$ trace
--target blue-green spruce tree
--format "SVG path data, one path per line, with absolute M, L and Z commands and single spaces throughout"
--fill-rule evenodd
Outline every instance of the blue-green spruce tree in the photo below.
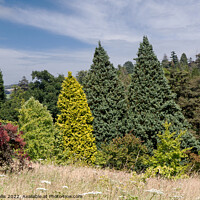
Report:
M 166 78 L 165 79 L 164 73 L 159 61 L 156 56 L 153 50 L 152 46 L 149 42 L 147 37 L 144 35 L 143 41 L 140 45 L 137 56 L 135 68 L 132 76 L 132 80 L 129 89 L 128 98 L 129 102 L 128 117 L 129 115 L 128 123 L 128 127 L 136 137 L 140 137 L 141 139 L 148 148 L 150 153 L 154 149 L 152 148 L 156 148 L 157 142 L 157 134 L 163 130 L 163 125 L 166 120 L 172 124 L 170 131 L 176 131 L 183 130 L 187 129 L 189 125 L 181 111 L 180 107 L 176 104 L 174 100 L 175 96 L 171 91 Z M 189 147 L 193 146 L 195 150 L 199 147 L 197 141 L 194 136 L 188 133 L 183 136 L 182 147 Z
M 117 75 L 117 71 L 114 67 L 110 62 L 107 53 L 101 45 L 100 41 L 98 46 L 95 50 L 93 62 L 89 71 L 85 77 L 83 83 L 82 81 L 84 91 L 85 91 L 87 98 L 88 104 L 91 110 L 92 114 L 94 118 L 93 123 L 94 132 L 93 133 L 96 139 L 97 146 L 100 147 L 101 143 L 106 141 L 107 142 L 118 136 L 123 136 L 127 132 L 126 121 L 127 104 L 126 102 L 124 88 L 122 84 L 119 80 Z

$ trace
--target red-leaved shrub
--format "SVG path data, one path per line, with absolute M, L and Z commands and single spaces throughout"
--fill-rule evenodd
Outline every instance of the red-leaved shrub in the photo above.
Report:
M 28 162 L 30 158 L 28 156 L 24 151 L 24 148 L 25 144 L 24 139 L 20 136 L 23 134 L 21 130 L 19 133 L 17 126 L 13 126 L 13 125 L 9 123 L 5 125 L 2 125 L 1 121 L 0 123 L 0 166 L 3 170 L 7 171 L 11 171 L 11 172 L 16 169 L 18 170 L 22 170 L 25 167 L 26 163 L 26 159 Z

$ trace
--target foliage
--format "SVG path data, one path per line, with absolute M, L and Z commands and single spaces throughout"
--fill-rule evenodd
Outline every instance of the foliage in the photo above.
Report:
M 187 156 L 186 152 L 192 148 L 181 149 L 181 144 L 182 136 L 187 132 L 185 131 L 180 131 L 179 135 L 176 132 L 170 133 L 169 128 L 171 124 L 166 123 L 165 121 L 164 128 L 165 126 L 165 131 L 163 134 L 161 133 L 158 134 L 159 140 L 157 147 L 158 148 L 153 151 L 153 156 L 148 160 L 149 166 L 149 167 L 146 172 L 146 174 L 148 174 L 152 176 L 158 175 L 162 176 L 166 178 L 175 178 L 173 177 L 179 178 L 184 176 L 186 171 L 188 167 L 187 163 L 185 163 L 185 158 L 187 158 Z
M 197 66 L 197 67 L 200 71 L 200 53 L 196 55 L 196 59 L 195 62 Z
M 200 137 L 200 76 L 198 77 L 196 77 L 188 81 L 183 90 L 181 90 L 181 94 L 177 101 L 178 105 L 179 104 L 183 111 L 184 116 L 186 117 L 188 121 L 192 126 L 193 129 L 198 138 Z
M 166 79 L 167 77 L 169 84 L 172 91 L 173 92 L 176 94 L 175 100 L 176 100 L 181 96 L 182 90 L 185 90 L 186 86 L 186 85 L 188 82 L 190 78 L 190 73 L 185 70 L 174 69 L 168 68 L 166 72 L 165 70 Z
M 113 168 L 119 170 L 123 169 L 140 171 L 143 169 L 144 165 L 144 155 L 147 151 L 146 147 L 141 143 L 140 139 L 131 134 L 126 134 L 125 136 L 116 138 L 112 140 L 109 144 L 103 143 L 101 146 L 101 150 L 98 151 L 97 157 L 96 164 L 102 167 L 106 167 Z
M 87 75 L 88 71 L 86 70 L 82 70 L 78 72 L 76 76 L 77 81 L 82 85 L 85 77 Z
M 171 67 L 177 67 L 179 65 L 179 61 L 177 56 L 174 50 L 173 52 L 172 50 L 171 54 L 171 58 L 170 56 L 171 60 Z
M 54 120 L 54 122 L 57 117 L 58 111 L 57 106 L 58 96 L 60 92 L 61 88 L 61 85 L 64 79 L 64 76 L 62 75 L 57 76 L 59 77 L 55 77 L 46 70 L 42 71 L 33 71 L 32 74 L 32 78 L 34 81 L 29 84 L 29 88 L 28 93 L 29 96 L 32 96 L 42 104 L 47 106 L 47 108 L 50 112 L 51 113 Z
M 55 136 L 54 141 L 54 157 L 53 159 L 54 163 L 59 164 L 57 165 L 62 165 L 71 164 L 71 160 L 69 160 L 68 151 L 66 151 L 66 149 L 64 145 L 64 141 L 62 132 L 57 128 L 59 127 L 55 127 L 54 136 Z
M 18 85 L 23 91 L 27 91 L 29 87 L 29 83 L 25 76 L 24 75 L 20 81 L 19 81 Z
M 192 126 L 192 131 L 193 131 L 195 135 L 200 136 L 200 76 L 195 77 L 191 78 L 190 74 L 191 73 L 184 70 L 174 70 L 168 69 L 168 75 L 166 76 L 173 92 L 176 93 L 176 103 L 181 107 L 182 111 L 182 112 L 187 120 Z
M 29 159 L 28 155 L 24 152 L 24 148 L 25 144 L 24 140 L 22 138 L 22 131 L 19 132 L 17 126 L 13 126 L 13 125 L 9 123 L 5 125 L 2 125 L 1 121 L 0 124 L 0 167 L 7 171 L 8 170 L 12 172 L 16 168 L 15 164 L 16 166 L 15 158 L 18 161 L 17 170 L 22 170 L 25 166 L 26 162 L 25 161 L 26 159 L 30 160 Z
M 131 80 L 131 75 L 129 74 L 128 73 L 125 67 L 123 65 L 123 67 L 120 65 L 118 65 L 118 69 L 117 74 L 119 79 L 122 83 L 124 87 L 125 93 L 126 95 L 128 92 L 128 88 L 130 84 Z
M 4 120 L 0 119 L 1 125 L 3 126 L 8 124 L 12 124 L 14 126 L 18 126 L 18 122 L 8 121 L 10 120 Z
M 18 122 L 19 110 L 27 97 L 26 92 L 19 87 L 17 86 L 13 86 L 13 91 L 10 95 L 10 98 L 5 101 L 0 109 L 0 118 L 4 120 L 8 120 L 14 122 Z
M 5 102 L 6 98 L 5 90 L 4 85 L 3 76 L 1 70 L 0 72 L 0 106 L 1 108 L 1 103 Z
M 189 150 L 188 154 L 190 162 L 189 165 L 189 172 L 191 173 L 198 172 L 199 174 L 200 170 L 200 152 L 197 153 L 199 154 L 191 153 Z
M 164 54 L 161 64 L 163 68 L 168 68 L 170 65 L 170 63 L 166 54 Z
M 187 66 L 188 65 L 188 61 L 187 57 L 185 53 L 182 53 L 180 60 L 180 64 L 183 66 Z
M 157 142 L 157 134 L 160 130 L 164 130 L 162 124 L 163 124 L 165 120 L 173 122 L 170 128 L 171 131 L 180 130 L 184 130 L 188 128 L 188 124 L 181 111 L 180 107 L 176 104 L 174 100 L 175 96 L 171 91 L 167 81 L 164 75 L 163 70 L 155 54 L 154 54 L 152 46 L 149 42 L 147 37 L 144 37 L 142 42 L 138 51 L 138 58 L 136 58 L 136 63 L 134 72 L 132 76 L 132 80 L 129 89 L 128 99 L 130 104 L 128 114 L 129 118 L 128 122 L 128 126 L 133 133 L 136 137 L 140 137 L 151 153 L 154 148 L 156 148 Z M 183 147 L 188 147 L 195 146 L 195 150 L 199 148 L 198 144 L 196 140 L 190 133 L 186 133 L 183 137 L 184 137 L 182 144 Z
M 93 118 L 89 106 L 88 107 L 86 96 L 81 86 L 72 75 L 72 73 L 68 71 L 68 77 L 66 77 L 62 84 L 62 89 L 58 99 L 58 107 L 60 111 L 60 115 L 58 117 L 56 124 L 59 130 L 61 131 L 64 142 L 63 143 L 64 149 L 64 153 L 67 158 L 72 160 L 81 160 L 88 163 L 94 163 L 95 159 L 96 150 L 95 139 L 92 134 L 93 129 L 92 124 Z
M 105 141 L 108 142 L 115 138 L 119 136 L 123 136 L 127 132 L 126 121 L 127 104 L 126 103 L 124 88 L 122 84 L 119 80 L 117 76 L 117 71 L 110 62 L 108 56 L 106 52 L 99 41 L 99 46 L 95 50 L 93 61 L 93 63 L 87 75 L 84 80 L 83 84 L 83 88 L 86 94 L 89 106 L 92 112 L 94 119 L 93 123 L 94 133 L 95 139 L 96 137 L 97 146 L 100 147 L 101 143 Z
M 20 115 L 19 116 L 19 122 L 20 130 L 24 131 L 25 133 L 23 136 L 27 144 L 26 146 L 26 150 L 28 154 L 33 160 L 40 159 L 49 159 L 53 156 L 54 136 L 54 131 L 53 120 L 50 113 L 49 112 L 46 107 L 41 104 L 36 100 L 32 97 L 30 99 L 23 104 L 21 109 L 19 111 Z
M 128 74 L 132 74 L 134 70 L 134 66 L 132 62 L 130 61 L 126 61 L 128 62 L 125 62 L 123 66 L 126 70 Z

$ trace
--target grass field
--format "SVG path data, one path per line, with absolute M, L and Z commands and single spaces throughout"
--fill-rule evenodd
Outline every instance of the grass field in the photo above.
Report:
M 66 199 L 80 199 L 118 200 L 125 199 L 130 200 L 137 199 L 141 200 L 160 199 L 176 199 L 195 200 L 200 199 L 200 177 L 196 176 L 190 178 L 173 181 L 161 179 L 148 179 L 146 183 L 142 182 L 140 176 L 134 176 L 130 173 L 120 171 L 106 170 L 95 168 L 70 165 L 62 167 L 50 165 L 43 165 L 36 162 L 33 166 L 33 170 L 24 170 L 23 172 L 16 174 L 12 174 L 0 175 L 0 195 L 1 193 L 0 199 L 5 199 L 17 197 L 23 199 L 65 199 L 64 197 L 70 197 Z

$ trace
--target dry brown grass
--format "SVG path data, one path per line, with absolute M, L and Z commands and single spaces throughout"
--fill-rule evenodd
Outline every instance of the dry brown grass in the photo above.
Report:
M 4 177 L 0 177 L 0 193 L 8 197 L 8 195 L 46 195 L 50 197 L 49 195 L 77 195 L 89 192 L 102 192 L 102 194 L 87 194 L 78 199 L 102 199 L 112 200 L 125 199 L 129 200 L 134 199 L 146 200 L 155 199 L 179 199 L 172 196 L 181 196 L 186 200 L 195 200 L 200 199 L 200 180 L 198 176 L 187 179 L 183 179 L 175 181 L 171 181 L 162 179 L 148 179 L 146 183 L 141 182 L 140 176 L 135 176 L 134 181 L 131 173 L 121 172 L 123 171 L 104 170 L 96 168 L 76 166 L 71 165 L 62 167 L 50 165 L 44 165 L 37 163 L 33 165 L 33 170 L 29 171 L 25 170 L 18 174 L 8 174 Z M 154 195 L 146 190 L 152 189 L 153 188 L 162 191 L 164 195 Z M 46 180 L 51 182 L 51 184 L 41 183 L 42 180 Z M 48 191 L 40 191 L 36 188 L 46 188 Z M 48 199 L 65 199 L 63 198 L 54 198 L 52 197 Z M 68 188 L 63 188 L 63 186 L 68 186 Z

